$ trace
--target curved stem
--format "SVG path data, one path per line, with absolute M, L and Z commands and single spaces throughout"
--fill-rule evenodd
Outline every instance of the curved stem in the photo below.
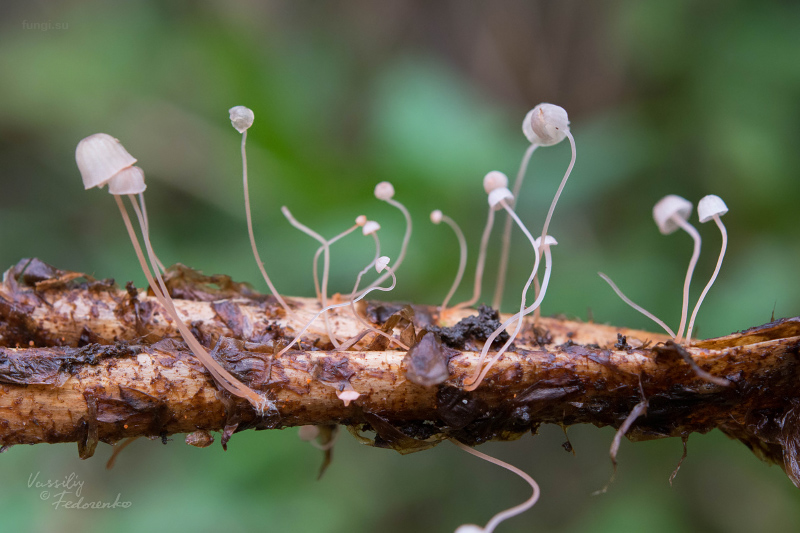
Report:
M 696 229 L 689 223 L 676 216 L 672 216 L 673 220 L 693 238 L 694 244 L 693 252 L 684 282 L 683 298 L 681 320 L 675 341 L 679 345 L 682 341 L 683 334 L 687 319 L 688 309 L 689 291 L 692 276 L 700 254 L 701 240 L 700 236 Z
M 674 339 L 675 335 L 674 331 L 670 328 L 660 319 L 642 307 L 635 303 L 626 296 L 621 291 L 608 276 L 601 272 L 597 272 L 599 276 L 608 283 L 618 296 L 627 304 L 631 307 L 652 320 L 659 325 Z
M 149 236 L 149 220 L 148 215 L 146 209 L 142 209 L 143 213 L 144 228 Z M 158 257 L 154 254 L 157 264 L 158 268 L 160 269 L 162 273 L 166 273 L 166 269 L 163 264 Z M 140 198 L 143 206 L 144 204 L 144 200 L 143 193 L 140 193 Z
M 293 226 L 321 243 L 324 250 L 324 267 L 321 294 L 321 305 L 324 310 L 327 306 L 327 287 L 330 257 L 330 248 L 327 240 L 320 235 L 296 220 L 286 206 L 282 206 L 281 210 L 283 214 Z M 336 349 L 340 346 L 332 331 L 329 321 L 327 310 L 323 314 L 326 333 Z
M 506 278 L 510 248 L 511 232 L 513 222 L 511 217 L 507 215 L 505 221 L 502 237 L 502 246 L 500 259 L 498 269 L 497 279 L 492 307 L 499 311 L 502 303 L 504 287 Z M 530 159 L 539 144 L 531 144 L 526 150 L 520 165 L 514 184 L 512 192 L 515 199 L 519 199 L 519 194 L 527 169 Z
M 209 371 L 216 382 L 233 394 L 244 398 L 251 402 L 258 410 L 263 410 L 266 400 L 240 382 L 232 376 L 214 360 L 210 356 L 189 331 L 180 319 L 163 282 L 156 283 L 151 272 L 125 207 L 120 196 L 114 195 L 128 233 L 135 250 L 137 258 L 150 287 L 160 304 L 164 307 L 165 311 L 175 323 L 185 341 L 190 349 Z M 145 228 L 143 218 L 138 214 L 139 209 L 133 196 L 129 196 L 143 229 Z M 149 238 L 144 234 L 145 245 L 149 247 Z
M 700 296 L 692 314 L 687 331 L 686 342 L 688 345 L 691 341 L 692 334 L 696 316 L 703 301 L 707 293 L 715 281 L 719 273 L 724 257 L 726 251 L 728 238 L 726 229 L 719 216 L 714 214 L 713 218 L 715 222 L 720 230 L 722 237 L 721 251 L 713 274 Z
M 395 273 L 404 260 L 412 232 L 412 220 L 409 212 L 404 205 L 390 197 L 384 201 L 395 207 L 402 212 L 406 222 L 406 228 L 403 239 L 400 252 L 394 264 L 393 270 Z M 375 287 L 384 281 L 389 277 L 390 272 L 388 271 L 380 276 L 371 284 L 367 287 L 370 288 Z
M 530 498 L 523 503 L 501 512 L 493 517 L 482 530 L 485 533 L 492 533 L 497 526 L 505 520 L 522 513 L 533 507 L 540 497 L 540 488 L 534 479 L 529 475 L 520 469 L 505 462 L 473 449 L 454 439 L 450 439 L 452 443 L 468 453 L 506 469 L 522 478 L 527 483 L 531 486 L 532 494 Z
M 319 316 L 330 310 L 351 305 L 351 302 L 358 302 L 371 292 L 376 290 L 386 292 L 393 290 L 396 284 L 396 278 L 393 271 L 388 267 L 392 280 L 392 284 L 388 287 L 369 287 L 363 290 L 355 299 L 343 303 L 330 305 L 316 313 L 305 325 L 293 340 L 275 356 L 279 357 L 288 351 L 302 336 Z M 374 260 L 359 272 L 353 292 L 350 294 L 355 294 L 362 277 L 369 269 L 374 267 L 375 262 Z
M 549 209 L 543 228 L 541 238 L 541 242 L 544 243 L 552 216 L 557 203 L 568 179 L 573 169 L 576 159 L 576 148 L 574 138 L 569 130 L 566 130 L 566 135 L 570 143 L 572 153 L 570 162 L 567 169 Z
M 459 309 L 472 306 L 478 301 L 480 297 L 482 280 L 484 269 L 488 244 L 494 220 L 494 210 L 490 207 L 485 227 L 482 235 L 477 263 L 476 266 L 473 295 L 470 300 L 455 305 L 452 309 Z
M 523 289 L 521 298 L 520 311 L 495 330 L 485 342 L 475 371 L 471 377 L 464 381 L 467 386 L 463 387 L 469 391 L 474 390 L 479 386 L 489 369 L 502 355 L 512 343 L 520 331 L 523 317 L 531 311 L 540 305 L 546 291 L 546 286 L 531 308 L 525 308 L 527 292 L 537 273 L 540 261 L 540 250 L 532 236 L 513 210 L 508 205 L 504 200 L 501 204 L 521 229 L 532 245 L 535 255 L 534 266 L 527 282 Z M 516 318 L 518 323 L 514 333 L 497 353 L 491 362 L 482 370 L 482 365 L 495 338 L 501 334 Z M 549 246 L 545 246 L 546 253 L 545 255 L 548 266 L 546 270 L 547 281 L 549 282 L 549 264 L 550 259 Z
M 274 286 L 268 275 L 258 252 L 254 236 L 249 196 L 248 178 L 246 154 L 246 147 L 247 130 L 242 135 L 241 151 L 243 166 L 243 184 L 245 207 L 247 224 L 250 242 L 254 257 L 262 276 L 271 292 L 289 317 L 296 319 L 296 315 L 291 310 Z
M 387 333 L 374 327 L 363 319 L 358 313 L 355 306 L 355 300 L 353 299 L 355 295 L 357 284 L 350 296 L 350 304 L 352 313 L 359 322 L 369 330 L 377 334 L 386 338 L 406 350 L 410 349 L 406 344 L 396 339 Z M 374 266 L 380 256 L 380 241 L 376 231 L 371 234 L 375 243 L 375 257 L 370 265 Z M 389 271 L 393 278 L 392 288 L 396 279 L 392 271 Z M 348 344 L 346 340 L 344 344 Z
M 312 269 L 314 281 L 316 296 L 318 300 L 321 300 L 321 292 L 318 274 L 318 263 L 319 257 L 325 248 L 325 246 L 320 246 L 315 253 L 312 265 Z M 360 227 L 356 224 L 338 235 L 327 241 L 328 247 Z
M 462 231 L 456 222 L 451 218 L 443 214 L 441 219 L 450 226 L 455 233 L 459 244 L 460 254 L 459 265 L 456 277 L 447 295 L 444 300 L 440 309 L 440 315 L 443 315 L 447 307 L 447 305 L 455 293 L 463 277 L 465 271 L 467 258 L 467 245 L 465 237 Z

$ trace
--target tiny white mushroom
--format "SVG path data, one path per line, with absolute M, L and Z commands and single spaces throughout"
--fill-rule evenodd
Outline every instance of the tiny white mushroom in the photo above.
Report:
M 485 191 L 489 197 L 489 202 L 490 206 L 486 223 L 482 234 L 476 266 L 472 297 L 468 300 L 455 305 L 452 309 L 460 309 L 474 305 L 480 298 L 482 283 L 482 279 L 484 271 L 488 245 L 489 240 L 494 221 L 496 207 L 502 199 L 506 199 L 513 203 L 513 195 L 509 196 L 504 193 L 497 193 L 492 197 L 492 193 L 499 189 L 505 189 L 507 192 L 508 179 L 506 175 L 499 171 L 490 171 L 483 177 L 483 186 Z M 493 205 L 492 200 L 497 200 Z
M 387 267 L 391 259 L 387 256 L 381 256 L 376 260 L 375 264 L 375 268 L 378 273 L 380 273 L 384 271 Z
M 403 238 L 400 251 L 397 257 L 393 270 L 397 271 L 405 258 L 413 228 L 411 217 L 409 212 L 403 204 L 394 199 L 395 190 L 392 184 L 388 180 L 377 184 L 374 190 L 374 194 L 377 199 L 384 201 L 396 208 L 402 213 L 406 223 L 406 227 Z M 377 278 L 368 288 L 372 288 L 377 286 L 388 278 L 390 274 L 386 273 Z
M 526 150 L 516 177 L 512 192 L 515 198 L 518 198 L 531 156 L 537 147 L 556 145 L 567 137 L 571 145 L 572 155 L 570 163 L 549 210 L 543 228 L 542 236 L 546 235 L 556 204 L 574 165 L 576 153 L 574 140 L 569 129 L 569 118 L 565 109 L 556 105 L 542 102 L 527 113 L 522 124 L 522 131 L 531 144 Z M 509 259 L 512 220 L 507 216 L 503 232 L 502 243 L 496 286 L 492 306 L 499 311 L 502 301 Z M 536 293 L 538 296 L 538 280 L 535 280 Z
M 440 317 L 444 315 L 447 309 L 447 305 L 455 293 L 463 277 L 465 271 L 467 258 L 467 246 L 465 237 L 462 231 L 456 222 L 451 218 L 443 214 L 441 210 L 434 210 L 430 216 L 431 222 L 437 225 L 444 221 L 453 230 L 456 235 L 459 245 L 460 254 L 459 259 L 459 264 L 456 276 L 453 283 L 444 300 L 440 308 Z
M 354 401 L 360 397 L 360 393 L 354 390 L 345 390 L 337 392 L 337 397 L 344 402 L 345 407 L 349 406 L 350 402 Z
M 694 242 L 693 252 L 684 282 L 683 298 L 681 320 L 675 339 L 676 343 L 681 344 L 687 319 L 688 311 L 689 290 L 692 276 L 700 254 L 701 240 L 699 233 L 688 221 L 693 206 L 688 200 L 676 195 L 668 195 L 657 202 L 653 209 L 653 217 L 661 233 L 665 235 L 670 234 L 681 228 L 690 235 Z
M 85 189 L 104 186 L 112 177 L 124 169 L 133 166 L 137 161 L 124 147 L 119 140 L 105 133 L 96 133 L 81 140 L 76 147 L 76 162 L 80 172 Z
M 244 106 L 235 106 L 229 109 L 229 114 L 232 125 L 239 133 L 243 133 L 251 127 L 254 121 L 254 112 L 250 109 Z
M 254 235 L 249 195 L 248 174 L 246 151 L 247 130 L 251 127 L 254 121 L 254 112 L 245 106 L 236 106 L 229 109 L 229 114 L 232 125 L 242 136 L 241 147 L 242 167 L 243 171 L 242 175 L 246 220 L 252 252 L 258 268 L 269 289 L 278 302 L 290 318 L 296 319 L 296 316 L 278 292 L 267 273 L 263 262 L 258 251 Z
M 142 169 L 136 166 L 132 166 L 122 170 L 113 176 L 108 182 L 108 192 L 113 195 L 119 195 L 138 194 L 143 193 L 146 189 L 144 178 L 144 173 Z
M 726 251 L 728 238 L 726 229 L 720 218 L 728 212 L 727 204 L 718 196 L 714 195 L 707 195 L 700 200 L 697 208 L 699 220 L 702 224 L 714 219 L 720 231 L 722 238 L 721 251 L 713 274 L 700 296 L 691 316 L 687 330 L 686 340 L 687 344 L 690 343 L 696 317 L 700 307 L 706 295 L 715 281 L 719 273 L 724 257 Z
M 370 235 L 378 231 L 381 227 L 379 223 L 371 220 L 367 220 L 362 227 L 362 234 L 366 236 L 366 235 Z

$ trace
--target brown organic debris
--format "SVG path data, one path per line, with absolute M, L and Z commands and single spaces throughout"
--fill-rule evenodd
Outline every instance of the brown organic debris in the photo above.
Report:
M 462 349 L 437 341 L 443 328 L 433 327 L 434 308 L 368 302 L 365 315 L 379 328 L 417 342 L 409 352 L 379 343 L 377 351 L 368 349 L 373 336 L 369 334 L 346 351 L 333 351 L 324 333 L 313 327 L 298 347 L 279 358 L 273 357 L 303 325 L 290 322 L 274 301 L 224 277 L 206 277 L 183 266 L 173 270 L 175 305 L 216 360 L 250 387 L 267 395 L 272 407 L 259 415 L 246 401 L 219 390 L 209 373 L 192 355 L 155 299 L 129 285 L 126 291 L 84 275 L 55 269 L 35 260 L 25 260 L 5 273 L 0 289 L 0 450 L 15 444 L 77 442 L 81 457 L 91 457 L 98 442 L 113 443 L 136 437 L 162 438 L 184 432 L 191 445 L 206 446 L 212 431 L 221 431 L 223 447 L 237 431 L 307 425 L 345 425 L 364 442 L 407 452 L 425 449 L 449 438 L 471 445 L 487 441 L 515 439 L 547 422 L 566 426 L 582 423 L 619 428 L 631 440 L 687 436 L 717 428 L 748 446 L 760 458 L 781 465 L 795 484 L 800 486 L 800 389 L 799 384 L 800 318 L 784 319 L 724 337 L 695 342 L 691 347 L 671 345 L 665 335 L 552 318 L 526 324 L 512 351 L 505 353 L 475 392 L 464 392 L 461 381 L 473 372 L 481 342 L 473 334 L 476 317 L 449 331 L 466 333 L 452 341 Z M 345 308 L 331 314 L 331 321 L 341 338 L 355 337 L 362 329 Z M 303 321 L 319 310 L 316 300 L 295 298 L 290 304 Z M 349 386 L 361 395 L 347 406 L 336 395 Z M 453 315 L 455 323 L 476 313 L 468 311 Z

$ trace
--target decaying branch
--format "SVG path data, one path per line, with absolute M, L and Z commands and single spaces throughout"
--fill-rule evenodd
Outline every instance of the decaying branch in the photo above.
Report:
M 36 260 L 25 260 L 7 272 L 0 291 L 0 445 L 77 442 L 82 457 L 90 457 L 98 441 L 113 443 L 128 436 L 162 437 L 176 433 L 222 431 L 224 444 L 235 431 L 305 425 L 344 424 L 363 441 L 405 452 L 427 448 L 450 436 L 471 445 L 493 439 L 514 439 L 547 423 L 608 425 L 619 428 L 636 406 L 646 402 L 646 412 L 631 422 L 627 437 L 636 440 L 687 435 L 717 428 L 746 444 L 761 458 L 781 465 L 796 485 L 800 486 L 800 388 L 797 384 L 800 318 L 781 320 L 726 337 L 697 342 L 685 349 L 662 335 L 553 318 L 527 323 L 512 350 L 505 354 L 476 391 L 464 392 L 461 381 L 473 372 L 484 340 L 498 324 L 497 315 L 487 308 L 445 317 L 448 328 L 437 327 L 433 308 L 372 302 L 357 307 L 362 316 L 413 347 L 408 353 L 371 332 L 365 333 L 346 307 L 331 316 L 333 329 L 343 339 L 363 335 L 349 351 L 336 351 L 319 328 L 280 358 L 273 357 L 303 325 L 289 322 L 271 297 L 260 295 L 224 276 L 205 277 L 182 266 L 169 269 L 168 283 L 177 308 L 218 361 L 251 388 L 266 393 L 272 407 L 259 416 L 247 402 L 218 389 L 208 373 L 185 346 L 155 299 L 129 285 L 127 290 L 75 273 L 56 270 Z M 310 318 L 319 308 L 315 300 L 290 298 L 301 319 Z M 335 393 L 352 386 L 361 396 L 347 406 Z M 441 379 L 433 379 L 437 366 L 447 370 Z

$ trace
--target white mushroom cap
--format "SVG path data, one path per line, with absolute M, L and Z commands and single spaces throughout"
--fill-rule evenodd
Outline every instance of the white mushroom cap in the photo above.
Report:
M 377 272 L 380 273 L 387 267 L 391 259 L 387 256 L 381 256 L 376 260 L 375 267 Z
M 393 198 L 395 192 L 394 188 L 391 183 L 387 181 L 384 181 L 377 184 L 374 190 L 374 194 L 377 199 L 382 200 L 387 200 Z
M 366 223 L 368 218 L 364 215 L 359 215 L 355 220 L 355 224 L 360 227 L 363 227 Z
M 97 133 L 83 139 L 78 143 L 75 154 L 76 162 L 82 177 L 85 189 L 96 187 L 101 187 L 120 171 L 136 163 L 137 159 L 130 155 L 118 140 L 106 133 Z
M 561 107 L 553 104 L 545 103 L 541 103 L 528 112 L 523 120 L 522 129 L 525 135 L 531 143 L 543 146 L 548 146 L 556 144 L 562 141 L 566 136 L 566 132 L 569 131 L 569 122 L 567 112 Z
M 548 234 L 545 239 L 545 244 L 546 246 L 550 246 L 557 245 L 558 244 L 555 238 Z M 541 236 L 535 239 L 535 243 L 537 248 L 541 248 Z
M 474 524 L 463 524 L 456 529 L 454 533 L 485 533 L 484 528 Z
M 670 234 L 679 229 L 679 225 L 673 220 L 674 215 L 687 222 L 692 212 L 693 204 L 687 200 L 677 195 L 668 195 L 657 202 L 653 209 L 653 217 L 661 233 L 665 235 Z
M 304 441 L 311 441 L 318 437 L 320 432 L 319 429 L 316 425 L 304 425 L 299 427 L 298 434 L 299 438 Z
M 236 106 L 229 109 L 229 114 L 232 125 L 239 133 L 243 133 L 251 127 L 254 121 L 254 114 L 252 110 L 244 106 Z
M 124 169 L 115 175 L 108 181 L 109 189 L 109 193 L 113 195 L 139 194 L 145 191 L 146 187 L 144 179 L 144 173 L 142 169 L 136 166 L 132 166 Z
M 375 221 L 367 220 L 362 227 L 362 232 L 364 236 L 372 234 L 376 232 L 381 228 L 380 224 Z
M 441 223 L 443 219 L 443 215 L 442 211 L 437 209 L 431 212 L 430 217 L 431 222 L 435 224 L 439 224 Z
M 344 402 L 344 406 L 349 406 L 350 402 L 357 399 L 361 395 L 357 391 L 350 389 L 352 390 L 345 390 L 337 392 L 337 397 Z
M 503 207 L 499 205 L 502 200 L 508 200 L 513 203 L 514 197 L 510 190 L 505 187 L 501 187 L 503 188 L 498 188 L 491 191 L 488 196 L 488 202 L 491 208 L 497 210 Z
M 491 171 L 486 174 L 483 180 L 483 185 L 486 193 L 489 194 L 496 189 L 508 187 L 508 177 L 503 173 L 499 171 Z
M 713 195 L 707 195 L 699 201 L 697 209 L 699 220 L 702 224 L 713 219 L 714 215 L 721 216 L 727 213 L 728 209 L 725 203 L 719 196 Z

